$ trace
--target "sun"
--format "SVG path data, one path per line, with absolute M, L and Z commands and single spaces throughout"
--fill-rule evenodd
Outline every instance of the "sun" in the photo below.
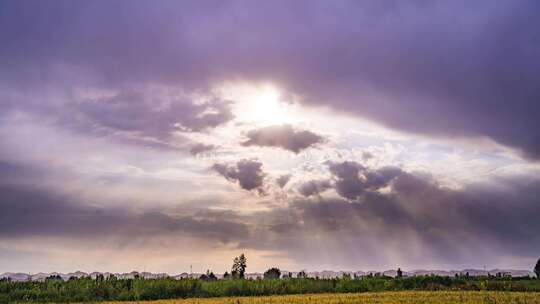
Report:
M 262 126 L 286 124 L 292 124 L 300 120 L 296 112 L 295 114 L 296 107 L 291 101 L 285 99 L 279 89 L 274 86 L 269 84 L 261 85 L 249 85 L 246 84 L 229 87 L 227 97 L 234 101 L 234 110 L 236 118 L 239 122 Z
M 279 92 L 273 88 L 269 88 L 258 93 L 254 98 L 253 102 L 251 106 L 251 113 L 252 119 L 261 123 L 270 124 L 283 124 L 289 122 L 289 116 L 288 110 L 285 104 L 279 100 L 280 96 Z

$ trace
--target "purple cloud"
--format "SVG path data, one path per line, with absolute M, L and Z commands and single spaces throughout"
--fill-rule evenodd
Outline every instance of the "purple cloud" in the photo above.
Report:
M 385 167 L 374 170 L 369 169 L 354 161 L 345 161 L 343 162 L 332 162 L 328 163 L 329 170 L 332 174 L 335 180 L 334 185 L 336 192 L 342 197 L 353 200 L 357 199 L 366 193 L 366 191 L 375 191 L 385 187 L 395 178 L 405 173 L 400 168 L 394 167 Z
M 74 113 L 73 117 L 79 118 L 79 123 L 85 123 L 92 127 L 118 131 L 135 132 L 145 136 L 154 137 L 160 139 L 167 139 L 174 131 L 193 132 L 198 132 L 224 124 L 231 120 L 233 116 L 227 102 L 218 100 L 213 100 L 203 104 L 196 104 L 192 101 L 172 96 L 146 96 L 141 92 L 129 91 L 120 93 L 108 98 L 98 98 L 79 101 L 72 106 Z
M 354 202 L 347 200 L 316 197 L 299 199 L 292 202 L 288 208 L 272 210 L 258 215 L 258 224 L 272 229 L 256 230 L 252 237 L 240 245 L 252 248 L 271 250 L 280 248 L 299 263 L 318 264 L 324 259 L 318 249 L 322 241 L 327 246 L 332 246 L 332 250 L 323 252 L 331 265 L 358 268 L 359 262 L 365 267 L 369 265 L 387 265 L 399 260 L 410 265 L 425 265 L 429 263 L 437 265 L 481 265 L 487 261 L 493 264 L 500 263 L 498 259 L 507 255 L 536 261 L 540 243 L 535 233 L 540 227 L 534 216 L 537 212 L 538 179 L 531 180 L 530 176 L 497 179 L 487 182 L 474 184 L 460 190 L 446 189 L 430 179 L 403 172 L 392 181 L 393 187 L 388 193 L 365 192 L 361 200 Z M 420 245 L 422 252 L 415 251 Z M 507 187 L 511 184 L 517 187 Z
M 112 235 L 121 240 L 160 236 L 170 236 L 177 234 L 206 239 L 210 239 L 226 243 L 235 241 L 248 235 L 249 231 L 247 226 L 230 219 L 217 219 L 209 217 L 195 216 L 175 216 L 162 212 L 146 211 L 142 213 L 118 208 L 96 207 L 88 206 L 72 197 L 37 188 L 0 184 L 0 207 L 3 211 L 0 215 L 0 239 L 6 239 L 32 237 L 52 237 L 67 239 L 83 238 L 93 240 Z
M 292 176 L 291 174 L 286 174 L 281 176 L 276 179 L 276 182 L 280 188 L 286 187 L 285 186 L 290 180 Z
M 275 125 L 249 131 L 246 135 L 248 139 L 241 144 L 245 146 L 278 147 L 295 153 L 299 153 L 303 150 L 325 141 L 323 137 L 310 131 L 302 130 L 296 130 L 290 125 Z
M 325 1 L 274 1 L 270 3 L 225 1 L 217 5 L 213 1 L 143 3 L 130 1 L 85 3 L 65 1 L 49 3 L 12 1 L 3 3 L 0 14 L 0 38 L 11 43 L 0 50 L 0 83 L 10 90 L 20 91 L 26 88 L 45 85 L 66 86 L 91 83 L 100 86 L 116 87 L 136 83 L 155 83 L 179 85 L 187 90 L 204 91 L 214 84 L 234 79 L 253 81 L 270 79 L 283 89 L 300 96 L 305 103 L 321 105 L 362 116 L 396 129 L 434 136 L 486 136 L 520 151 L 530 158 L 540 158 L 538 89 L 539 48 L 536 38 L 540 33 L 539 5 L 535 0 L 500 3 L 481 1 L 471 4 L 466 1 L 437 2 L 345 1 L 337 3 Z
M 224 126 L 234 119 L 230 102 L 214 97 L 218 85 L 240 82 L 251 84 L 270 82 L 286 95 L 295 96 L 303 106 L 321 107 L 337 113 L 361 117 L 397 130 L 440 138 L 487 138 L 518 151 L 531 160 L 540 160 L 540 95 L 538 80 L 540 73 L 540 2 L 536 1 L 390 1 L 158 1 L 0 1 L 0 41 L 6 42 L 0 48 L 0 123 L 33 119 L 65 137 L 64 130 L 94 135 L 104 135 L 120 141 L 175 149 L 178 141 L 194 155 L 215 148 L 210 144 L 198 144 L 176 133 L 203 132 Z M 449 190 L 431 180 L 391 167 L 372 169 L 354 161 L 326 163 L 332 178 L 307 182 L 296 189 L 306 197 L 284 198 L 285 204 L 268 211 L 243 214 L 233 211 L 211 215 L 211 210 L 197 212 L 191 204 L 179 206 L 182 212 L 119 210 L 102 201 L 91 207 L 76 198 L 47 191 L 47 170 L 37 172 L 0 161 L 0 240 L 43 238 L 95 239 L 112 230 L 124 239 L 180 234 L 193 238 L 239 243 L 239 247 L 290 253 L 292 258 L 318 266 L 324 257 L 356 267 L 359 260 L 387 265 L 395 256 L 384 257 L 384 252 L 406 252 L 401 260 L 421 264 L 428 260 L 448 264 L 465 264 L 529 259 L 540 251 L 538 204 L 540 184 L 536 176 L 519 176 Z M 325 141 L 320 134 L 286 125 L 250 130 L 241 145 L 279 148 L 298 153 Z M 261 161 L 244 159 L 234 163 L 216 163 L 211 169 L 244 190 L 265 194 L 267 174 Z M 119 158 L 100 150 L 91 161 L 114 171 L 133 165 L 119 146 Z M 90 157 L 81 158 L 79 184 L 95 185 Z M 51 140 L 32 135 L 27 138 L 43 151 L 55 144 L 76 145 L 80 141 Z M 153 164 L 166 156 L 143 157 L 148 177 L 162 174 Z M 69 155 L 69 162 L 53 161 L 45 167 L 78 166 L 79 155 Z M 333 189 L 342 198 L 329 200 L 316 194 Z M 12 138 L 5 138 L 5 155 L 26 149 L 7 147 Z M 288 184 L 290 174 L 275 180 L 280 188 Z M 179 94 L 156 93 L 148 88 L 167 88 Z M 359 159 L 376 163 L 371 153 L 363 152 Z M 321 254 L 321 243 L 332 250 Z M 117 197 L 113 190 L 102 197 Z M 33 157 L 47 162 L 53 157 Z M 81 99 L 80 90 L 91 92 Z M 94 92 L 115 92 L 96 96 Z M 8 137 L 18 133 L 2 132 Z
M 213 171 L 214 170 L 224 177 L 229 181 L 238 182 L 241 188 L 249 191 L 256 190 L 260 194 L 264 194 L 264 178 L 266 175 L 262 169 L 263 165 L 260 161 L 244 159 L 239 161 L 235 165 L 221 164 L 217 163 L 212 166 Z
M 300 185 L 298 189 L 298 192 L 304 196 L 307 197 L 314 195 L 317 195 L 331 188 L 332 188 L 332 186 L 331 181 L 327 180 L 310 180 Z
M 214 150 L 218 147 L 216 145 L 206 144 L 200 143 L 196 143 L 198 144 L 194 144 L 190 149 L 190 153 L 193 155 L 197 155 L 209 152 Z
M 381 172 L 374 185 L 380 186 L 392 176 L 389 192 L 366 191 L 358 201 L 342 199 L 328 199 L 317 196 L 292 200 L 287 205 L 269 210 L 250 213 L 185 206 L 180 214 L 176 212 L 125 209 L 108 204 L 98 207 L 77 200 L 77 196 L 61 194 L 38 187 L 14 183 L 9 177 L 13 175 L 40 178 L 40 173 L 18 165 L 3 162 L 0 167 L 7 169 L 0 172 L 0 241 L 48 238 L 53 237 L 60 240 L 84 239 L 89 242 L 112 236 L 122 242 L 136 242 L 158 236 L 163 240 L 174 240 L 175 235 L 183 235 L 197 239 L 216 241 L 244 249 L 249 248 L 288 254 L 289 258 L 301 264 L 318 265 L 322 262 L 349 267 L 366 267 L 370 265 L 387 265 L 398 260 L 404 265 L 448 264 L 453 265 L 480 265 L 486 262 L 495 265 L 507 257 L 523 260 L 537 258 L 540 242 L 536 233 L 540 228 L 540 223 L 537 219 L 540 182 L 536 176 L 518 176 L 495 179 L 456 190 L 445 188 L 430 179 L 401 171 L 397 176 L 389 170 L 371 170 Z M 258 162 L 239 161 L 246 164 L 215 167 L 237 183 L 247 166 L 260 174 Z M 361 168 L 353 163 L 339 163 L 336 172 L 343 177 Z M 321 242 L 332 247 L 332 251 L 324 252 L 319 250 Z

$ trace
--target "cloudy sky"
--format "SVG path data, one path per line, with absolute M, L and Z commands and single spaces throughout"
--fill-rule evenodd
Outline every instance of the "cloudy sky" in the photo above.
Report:
M 350 270 L 439 268 L 448 269 L 495 267 L 531 269 L 540 252 L 540 1 L 227 1 L 1 1 L 0 11 L 0 271 L 145 271 L 176 273 L 187 271 L 228 271 L 233 257 L 243 252 L 248 256 L 248 273 L 276 266 L 291 270 Z

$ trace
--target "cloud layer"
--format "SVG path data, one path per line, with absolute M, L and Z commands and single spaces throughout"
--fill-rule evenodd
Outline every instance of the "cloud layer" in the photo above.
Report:
M 345 267 L 354 269 L 360 265 L 385 265 L 399 263 L 411 265 L 474 265 L 498 263 L 513 256 L 532 261 L 540 248 L 540 240 L 534 232 L 540 228 L 535 219 L 539 181 L 522 183 L 529 177 L 492 181 L 486 184 L 473 185 L 462 190 L 453 190 L 442 188 L 433 180 L 402 172 L 391 182 L 391 191 L 384 193 L 373 192 L 365 193 L 361 200 L 352 202 L 343 199 L 321 198 L 296 200 L 286 209 L 276 210 L 268 214 L 261 214 L 261 225 L 268 225 L 270 230 L 257 230 L 253 238 L 245 245 L 260 248 L 280 248 L 306 264 L 331 260 L 332 267 Z M 508 187 L 509 183 L 516 186 Z M 326 255 L 326 259 L 320 257 Z
M 244 224 L 226 219 L 207 218 L 196 214 L 178 216 L 174 216 L 159 212 L 147 212 L 138 213 L 132 210 L 86 206 L 75 198 L 56 194 L 40 189 L 23 188 L 15 186 L 0 186 L 1 195 L 0 208 L 4 211 L 0 215 L 0 239 L 9 240 L 20 238 L 28 238 L 51 237 L 72 239 L 87 238 L 89 242 L 102 238 L 113 237 L 123 242 L 129 239 L 159 237 L 172 237 L 181 235 L 226 243 L 232 238 L 236 241 L 248 235 L 248 229 Z
M 539 90 L 540 60 L 540 2 L 450 1 L 446 2 L 348 1 L 160 1 L 156 3 L 127 1 L 0 1 L 0 41 L 7 41 L 0 51 L 0 244 L 15 249 L 15 242 L 52 240 L 77 247 L 75 240 L 96 240 L 110 235 L 124 241 L 156 237 L 156 246 L 175 244 L 177 236 L 192 240 L 181 245 L 211 252 L 222 250 L 252 250 L 274 262 L 285 260 L 298 267 L 387 267 L 394 262 L 412 266 L 439 265 L 479 267 L 482 263 L 526 265 L 540 252 L 539 200 L 540 118 Z M 262 122 L 264 114 L 249 118 L 252 110 L 266 111 L 262 98 L 266 84 L 277 91 L 276 114 L 283 109 L 285 116 Z M 492 140 L 507 148 L 475 148 Z M 472 151 L 460 144 L 465 140 L 476 146 Z M 55 245 L 42 250 L 54 254 Z M 293 153 L 276 153 L 278 148 Z
M 280 207 L 255 212 L 223 211 L 187 205 L 181 210 L 144 211 L 109 206 L 95 207 L 74 196 L 56 193 L 47 189 L 14 184 L 2 178 L 0 205 L 0 240 L 7 242 L 28 238 L 52 238 L 70 240 L 83 238 L 88 242 L 98 241 L 105 237 L 112 237 L 120 243 L 137 243 L 137 240 L 159 238 L 162 243 L 173 244 L 178 236 L 186 236 L 214 246 L 232 246 L 239 249 L 268 251 L 285 254 L 298 266 L 319 265 L 338 268 L 356 269 L 370 267 L 381 267 L 395 263 L 415 267 L 422 266 L 459 265 L 463 267 L 485 263 L 498 264 L 513 258 L 532 261 L 540 248 L 540 240 L 536 233 L 540 228 L 537 216 L 540 181 L 529 176 L 518 176 L 470 185 L 460 191 L 442 187 L 435 180 L 395 169 L 369 170 L 351 162 L 333 163 L 335 174 L 343 177 L 358 169 L 362 174 L 375 176 L 362 181 L 362 194 L 339 193 L 345 198 L 326 196 L 297 197 Z M 243 160 L 233 165 L 215 167 L 226 177 L 248 190 L 261 189 L 262 165 L 255 161 Z M 4 164 L 10 173 L 17 172 L 21 175 L 34 174 L 32 170 L 10 164 Z M 340 192 L 339 179 L 333 186 Z M 384 192 L 374 190 L 387 187 Z
M 166 1 L 153 5 L 123 1 L 115 3 L 99 2 L 88 4 L 56 1 L 46 5 L 36 2 L 8 2 L 2 4 L 0 37 L 5 41 L 16 41 L 0 51 L 2 69 L 0 81 L 9 90 L 61 82 L 65 85 L 90 84 L 101 87 L 115 87 L 144 82 L 180 85 L 188 91 L 207 89 L 216 83 L 238 79 L 255 81 L 270 79 L 283 88 L 299 96 L 305 103 L 321 105 L 359 115 L 397 129 L 435 136 L 486 136 L 502 144 L 518 149 L 531 159 L 540 157 L 538 118 L 540 111 L 538 104 L 537 76 L 540 69 L 538 57 L 540 50 L 535 38 L 539 35 L 538 2 L 524 1 L 496 4 L 491 1 L 481 1 L 472 5 L 465 1 L 439 3 L 378 1 L 329 3 L 325 1 L 294 2 L 279 1 L 266 4 L 225 1 L 219 5 L 204 1 L 187 4 Z M 198 129 L 223 122 L 223 118 L 210 116 L 202 120 L 185 122 L 187 128 Z M 99 107 L 85 110 L 90 115 L 96 111 L 105 114 L 98 119 L 106 119 L 109 111 Z M 149 126 L 149 132 L 162 132 L 166 126 Z M 134 124 L 120 121 L 115 126 L 131 129 Z M 302 149 L 294 144 L 290 149 Z

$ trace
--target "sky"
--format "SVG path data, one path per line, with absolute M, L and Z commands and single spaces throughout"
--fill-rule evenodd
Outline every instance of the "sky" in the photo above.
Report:
M 104 271 L 125 272 L 134 270 L 171 273 L 214 271 L 220 273 L 230 269 L 233 257 L 245 252 L 250 273 L 276 266 L 286 270 L 349 270 L 503 268 L 532 269 L 540 252 L 540 1 L 525 1 L 221 1 L 28 1 L 0 1 L 0 272 Z

